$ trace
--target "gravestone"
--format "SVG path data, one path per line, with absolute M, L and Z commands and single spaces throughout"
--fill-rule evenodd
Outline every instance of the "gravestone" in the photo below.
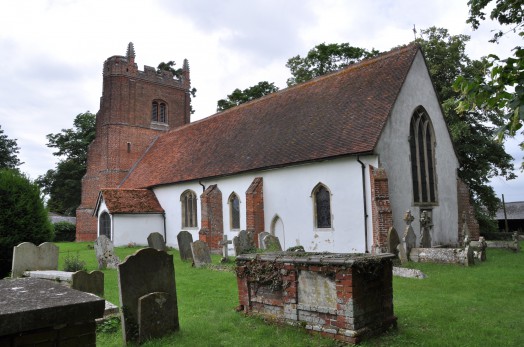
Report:
M 146 340 L 163 336 L 179 329 L 179 325 L 173 256 L 165 252 L 150 248 L 145 248 L 126 258 L 124 262 L 118 265 L 120 304 L 122 308 L 122 327 L 124 342 L 136 341 L 140 343 Z
M 271 234 L 265 231 L 258 234 L 258 242 L 259 248 L 263 250 L 267 248 L 266 247 L 264 243 L 264 237 Z
M 94 244 L 94 247 L 98 263 L 98 268 L 101 270 L 107 268 L 116 269 L 120 262 L 120 259 L 114 253 L 114 249 L 112 241 L 104 235 L 100 235 L 96 240 Z
M 282 248 L 279 239 L 275 236 L 270 234 L 265 236 L 263 241 L 265 245 L 265 249 L 270 251 L 273 252 L 278 252 L 282 251 Z
M 408 210 L 405 215 L 403 219 L 406 223 L 406 229 L 404 233 L 402 241 L 403 245 L 406 255 L 407 258 L 410 259 L 410 255 L 411 249 L 416 247 L 416 235 L 411 225 L 414 219 L 412 215 L 410 210 Z
M 231 240 L 228 240 L 227 235 L 224 234 L 223 236 L 223 240 L 219 242 L 220 243 L 218 244 L 222 246 L 223 256 L 221 260 L 221 262 L 227 262 L 229 261 L 228 250 L 228 245 L 233 243 L 232 242 Z
M 164 238 L 160 233 L 156 232 L 154 232 L 149 235 L 147 239 L 149 248 L 150 247 L 160 251 L 165 251 L 167 250 Z
M 57 246 L 50 242 L 45 242 L 37 246 L 29 242 L 23 242 L 13 248 L 12 268 L 11 275 L 14 278 L 22 276 L 25 271 L 38 270 L 58 270 L 58 256 L 59 250 Z
M 431 218 L 427 212 L 428 211 L 423 211 L 420 217 L 421 231 L 421 240 L 420 247 L 423 248 L 431 248 L 431 237 L 430 232 L 432 225 L 432 223 Z
M 394 254 L 398 257 L 398 250 L 397 248 L 400 243 L 400 240 L 396 231 L 394 227 L 390 227 L 387 234 L 387 242 L 388 252 Z
M 253 238 L 253 234 L 254 233 L 243 230 L 241 231 L 240 231 L 238 235 L 233 238 L 233 243 L 236 255 L 242 254 L 248 252 L 249 252 L 255 248 L 256 248 Z
M 191 248 L 191 243 L 193 242 L 193 238 L 191 234 L 187 231 L 183 230 L 177 235 L 177 238 L 180 256 L 183 261 L 193 260 Z
M 211 263 L 210 251 L 208 246 L 207 243 L 199 240 L 194 242 L 190 243 L 192 253 L 193 261 L 194 266 L 198 268 Z
M 72 281 L 71 288 L 84 292 L 91 293 L 101 297 L 104 295 L 104 273 L 100 271 L 94 271 L 88 272 L 81 270 L 73 273 L 71 277 Z

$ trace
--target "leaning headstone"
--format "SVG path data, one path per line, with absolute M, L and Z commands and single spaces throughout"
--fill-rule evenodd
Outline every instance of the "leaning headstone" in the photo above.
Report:
M 266 250 L 273 252 L 278 252 L 282 251 L 282 248 L 279 240 L 276 236 L 269 234 L 268 236 L 267 234 L 263 241 L 266 247 Z
M 160 251 L 165 251 L 167 250 L 164 238 L 160 233 L 156 232 L 154 232 L 149 235 L 147 239 L 149 248 L 150 247 Z
M 24 242 L 13 248 L 12 268 L 11 277 L 21 277 L 25 271 L 38 270 L 58 270 L 58 256 L 59 250 L 57 246 L 50 242 L 45 242 L 37 246 L 29 242 Z
M 464 257 L 465 255 L 464 264 L 466 266 L 471 266 L 475 265 L 475 260 L 474 254 L 473 247 L 468 244 L 467 244 L 464 251 Z
M 236 255 L 239 255 L 250 251 L 256 248 L 253 238 L 253 234 L 254 233 L 243 230 L 241 231 L 240 231 L 238 235 L 233 238 L 233 243 Z
M 416 235 L 411 225 L 414 219 L 412 215 L 410 210 L 407 210 L 403 219 L 406 223 L 406 229 L 403 236 L 402 241 L 406 255 L 407 258 L 410 259 L 410 255 L 411 249 L 416 247 Z
M 407 264 L 409 260 L 406 252 L 403 243 L 399 243 L 399 245 L 397 246 L 399 258 L 401 262 L 401 264 Z
M 431 248 L 431 239 L 430 230 L 432 226 L 432 223 L 431 218 L 427 212 L 428 211 L 423 211 L 420 217 L 421 231 L 421 240 L 420 247 L 423 248 Z
M 98 263 L 98 268 L 101 270 L 107 268 L 116 269 L 120 262 L 120 260 L 114 253 L 114 249 L 112 241 L 104 235 L 100 235 L 96 240 L 94 246 L 97 259 Z
M 270 233 L 264 231 L 258 234 L 258 242 L 259 248 L 263 250 L 266 249 L 266 245 L 264 243 L 264 238 L 268 235 L 270 235 Z
M 124 262 L 118 265 L 120 304 L 122 308 L 122 320 L 124 343 L 132 341 L 141 343 L 146 340 L 163 336 L 179 329 L 179 325 L 173 256 L 165 252 L 156 250 L 152 248 L 145 248 L 138 251 L 133 255 L 127 257 Z
M 193 242 L 193 238 L 191 234 L 187 231 L 183 230 L 177 235 L 177 238 L 180 256 L 183 261 L 193 260 L 192 255 L 191 248 L 190 244 Z
M 397 248 L 400 243 L 400 240 L 397 233 L 395 228 L 394 227 L 390 227 L 387 234 L 387 244 L 388 252 L 394 254 L 398 257 L 398 250 Z
M 190 244 L 192 252 L 193 262 L 194 266 L 198 268 L 203 266 L 206 264 L 210 264 L 211 262 L 210 250 L 206 242 L 204 242 L 199 240 L 194 242 Z
M 76 272 L 72 274 L 72 281 L 71 288 L 84 292 L 91 293 L 101 297 L 104 295 L 104 273 L 100 271 L 95 271 L 87 272 L 83 270 Z

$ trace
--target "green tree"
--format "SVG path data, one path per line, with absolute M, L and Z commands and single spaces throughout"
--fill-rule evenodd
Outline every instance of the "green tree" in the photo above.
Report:
M 500 141 L 507 135 L 513 136 L 522 128 L 524 121 L 524 50 L 522 46 L 518 45 L 513 48 L 513 56 L 502 59 L 495 55 L 488 55 L 487 74 L 479 76 L 458 76 L 454 88 L 462 94 L 456 105 L 457 111 L 461 113 L 477 110 L 497 114 L 502 123 L 498 133 Z M 510 26 L 507 31 L 498 30 L 494 35 L 491 42 L 497 42 L 502 36 L 515 34 L 522 39 L 524 35 L 524 24 L 523 17 L 524 0 L 496 0 L 494 6 L 489 15 L 490 19 L 498 21 L 501 25 Z M 467 23 L 471 24 L 473 29 L 477 29 L 486 17 L 485 9 L 493 0 L 469 0 L 470 11 Z M 524 142 L 519 145 L 524 149 Z M 524 165 L 520 167 L 524 169 Z
M 85 175 L 87 167 L 87 152 L 89 144 L 95 139 L 95 115 L 88 111 L 77 115 L 74 121 L 74 128 L 64 129 L 59 133 L 47 135 L 48 142 L 47 147 L 58 149 L 53 154 L 61 159 L 54 170 L 48 170 L 46 174 L 38 177 L 36 182 L 49 197 L 48 206 L 51 211 L 67 215 L 74 215 L 76 208 L 80 205 L 81 197 L 81 179 Z
M 217 102 L 217 112 L 223 111 L 230 108 L 237 106 L 241 104 L 261 97 L 277 91 L 280 89 L 275 86 L 273 82 L 262 81 L 255 85 L 245 89 L 244 90 L 236 89 L 230 94 L 228 95 L 226 99 L 222 99 Z
M 38 186 L 32 182 L 26 177 L 15 170 L 9 169 L 0 169 L 0 278 L 5 277 L 11 269 L 12 255 L 13 247 L 22 242 L 31 242 L 38 245 L 43 242 L 52 240 L 53 236 L 53 227 L 50 221 Z
M 10 139 L 5 135 L 3 130 L 0 125 L 0 168 L 6 168 L 15 169 L 22 164 L 17 156 L 19 152 L 19 148 L 17 145 L 16 139 Z
M 304 82 L 333 71 L 335 71 L 366 58 L 372 57 L 377 55 L 380 52 L 374 49 L 370 51 L 365 49 L 351 46 L 349 43 L 335 44 L 330 44 L 322 43 L 312 48 L 304 58 L 298 55 L 289 59 L 286 65 L 290 70 L 292 77 L 287 80 L 287 85 L 289 86 Z
M 500 121 L 494 112 L 475 110 L 458 115 L 453 104 L 460 94 L 451 86 L 457 77 L 476 78 L 485 74 L 487 63 L 486 59 L 472 60 L 465 53 L 466 44 L 471 37 L 464 35 L 450 35 L 446 29 L 432 27 L 421 31 L 421 38 L 417 40 L 424 52 L 430 73 L 438 95 L 443 104 L 444 115 L 451 134 L 460 163 L 459 176 L 469 185 L 474 203 L 477 217 L 483 229 L 490 228 L 490 222 L 500 203 L 493 189 L 489 184 L 489 180 L 496 176 L 501 176 L 507 179 L 512 179 L 516 177 L 513 172 L 512 157 L 506 153 L 503 144 L 495 140 L 497 125 Z

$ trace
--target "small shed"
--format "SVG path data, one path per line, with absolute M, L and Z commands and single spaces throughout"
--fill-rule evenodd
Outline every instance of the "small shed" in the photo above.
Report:
M 104 235 L 111 239 L 116 247 L 130 244 L 147 245 L 147 238 L 149 234 L 156 232 L 162 234 L 166 240 L 165 212 L 152 191 L 147 189 L 102 189 L 99 193 L 93 215 L 98 218 L 97 236 Z
M 509 230 L 509 232 L 518 231 L 521 233 L 524 231 L 524 201 L 518 201 L 516 202 L 506 202 L 505 207 Z M 499 230 L 505 231 L 505 218 L 504 209 L 502 205 L 497 212 L 496 217 L 498 224 Z

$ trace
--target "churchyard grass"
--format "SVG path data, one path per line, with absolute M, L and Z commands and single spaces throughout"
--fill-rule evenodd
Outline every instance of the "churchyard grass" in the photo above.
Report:
M 394 277 L 394 308 L 398 321 L 398 328 L 389 331 L 382 336 L 365 341 L 360 346 L 517 346 L 524 342 L 524 252 L 516 253 L 506 250 L 488 249 L 488 261 L 471 267 L 431 264 L 409 264 L 414 268 L 421 270 L 429 277 L 423 280 Z M 309 335 L 297 328 L 269 323 L 255 317 L 248 317 L 234 310 L 238 303 L 235 273 L 206 268 L 194 269 L 189 262 L 181 262 L 177 250 L 171 250 L 174 255 L 180 326 L 180 332 L 158 340 L 147 342 L 144 346 L 323 346 L 341 346 L 337 342 Z M 93 243 L 57 243 L 60 249 L 59 266 L 61 270 L 66 254 L 77 255 L 86 262 L 87 270 L 95 270 L 97 266 L 94 250 L 87 247 Z M 108 301 L 119 305 L 117 270 L 105 270 L 105 296 Z M 121 330 L 119 325 L 117 331 L 105 333 L 99 331 L 96 343 L 100 346 L 122 346 Z M 119 247 L 114 249 L 122 261 L 140 247 Z M 213 264 L 218 264 L 220 256 L 213 256 Z

